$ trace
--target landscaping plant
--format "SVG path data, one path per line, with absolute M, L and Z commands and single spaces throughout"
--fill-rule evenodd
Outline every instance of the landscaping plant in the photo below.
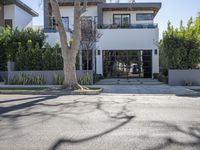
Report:
M 184 27 L 182 22 L 181 20 L 180 27 L 178 28 L 174 28 L 169 21 L 168 26 L 168 27 L 166 31 L 163 34 L 163 38 L 160 43 L 160 61 L 162 68 L 167 69 L 197 69 L 199 68 L 200 60 L 200 13 L 197 18 L 193 21 L 192 17 L 189 19 L 186 27 Z
M 29 75 L 22 73 L 21 74 L 17 76 L 17 75 L 12 76 L 14 77 L 9 78 L 9 80 L 7 84 L 14 85 L 44 85 L 45 83 L 44 77 L 40 75 Z

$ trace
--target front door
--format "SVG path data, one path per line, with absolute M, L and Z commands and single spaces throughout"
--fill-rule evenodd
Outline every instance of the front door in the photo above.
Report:
M 104 75 L 105 77 L 112 78 L 151 78 L 152 76 L 152 51 L 150 50 L 134 50 L 130 51 L 118 50 L 107 50 L 103 51 Z

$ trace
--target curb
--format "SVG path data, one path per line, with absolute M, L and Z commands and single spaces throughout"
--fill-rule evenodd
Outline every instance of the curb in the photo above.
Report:
M 74 91 L 57 91 L 59 90 L 55 91 L 57 90 L 51 91 L 41 91 L 29 90 L 25 91 L 27 90 L 22 91 L 24 90 L 13 91 L 9 90 L 0 91 L 0 94 L 14 94 L 29 95 L 99 95 L 103 90 L 103 88 L 100 88 L 100 89 L 92 91 L 93 90 L 89 91 L 78 91 L 80 90 Z

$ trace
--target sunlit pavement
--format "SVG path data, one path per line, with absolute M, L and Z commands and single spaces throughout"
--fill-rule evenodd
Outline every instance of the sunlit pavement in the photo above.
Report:
M 29 149 L 40 150 L 56 150 L 56 149 L 71 150 L 156 150 L 164 149 L 171 150 L 200 150 L 200 97 L 175 96 L 174 94 L 151 94 L 137 95 L 128 93 L 113 94 L 110 92 L 95 96 L 67 96 L 13 95 L 0 95 L 0 150 L 25 150 Z

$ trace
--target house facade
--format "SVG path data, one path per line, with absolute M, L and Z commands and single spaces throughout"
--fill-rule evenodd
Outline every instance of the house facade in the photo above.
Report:
M 93 28 L 95 27 L 97 31 L 102 34 L 96 42 L 94 48 L 86 51 L 83 47 L 80 48 L 79 57 L 79 61 L 80 70 L 91 69 L 97 74 L 100 74 L 108 78 L 152 78 L 154 73 L 159 73 L 159 51 L 158 47 L 159 33 L 158 25 L 154 23 L 154 19 L 161 7 L 161 3 L 108 3 L 104 0 L 89 0 L 87 11 L 81 16 L 88 19 L 88 24 Z M 47 0 L 44 0 L 44 31 L 47 36 L 47 40 L 52 47 L 57 41 L 59 44 L 59 37 L 54 21 L 51 10 L 51 7 Z M 74 7 L 73 0 L 60 0 L 59 4 L 62 18 L 66 32 L 69 38 L 71 37 L 73 29 L 73 13 Z
M 38 13 L 37 13 L 25 4 L 19 0 L 0 0 L 0 26 L 4 27 L 5 26 L 9 26 L 14 29 L 17 28 L 20 30 L 28 27 L 32 27 L 32 18 L 38 16 Z

